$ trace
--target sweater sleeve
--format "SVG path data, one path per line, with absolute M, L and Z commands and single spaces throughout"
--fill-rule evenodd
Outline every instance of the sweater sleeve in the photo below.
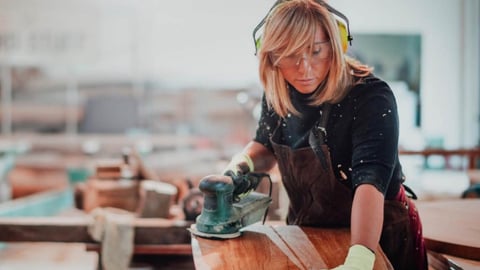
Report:
M 381 192 L 385 195 L 396 164 L 396 159 L 398 152 L 398 145 L 399 127 L 396 101 L 392 91 L 385 82 L 378 81 L 373 83 L 366 83 L 363 87 L 359 89 L 359 95 L 355 98 L 354 111 L 354 119 L 352 127 L 352 182 L 354 189 L 362 184 L 372 184 Z
M 263 145 L 273 153 L 273 149 L 270 138 L 271 138 L 279 120 L 279 116 L 275 112 L 273 109 L 268 107 L 265 95 L 264 93 L 262 100 L 261 115 L 257 125 L 256 134 L 253 140 Z

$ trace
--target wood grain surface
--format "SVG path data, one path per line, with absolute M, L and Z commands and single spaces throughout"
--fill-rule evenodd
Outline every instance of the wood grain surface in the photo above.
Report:
M 425 241 L 427 248 L 436 252 L 442 253 L 467 259 L 480 261 L 480 199 L 460 199 L 458 200 L 448 200 L 424 202 L 415 202 L 419 211 L 422 222 Z
M 255 224 L 246 228 L 240 237 L 226 240 L 208 239 L 192 235 L 192 251 L 196 269 L 243 269 L 323 269 L 332 268 L 342 264 L 350 246 L 350 233 L 348 229 L 331 229 L 315 228 L 281 225 L 265 225 Z M 393 269 L 380 247 L 376 251 L 376 259 L 374 269 Z

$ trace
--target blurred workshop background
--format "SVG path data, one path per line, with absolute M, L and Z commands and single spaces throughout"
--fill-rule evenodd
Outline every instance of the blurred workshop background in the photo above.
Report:
M 259 80 L 252 31 L 275 1 L 271 0 L 206 0 L 202 1 L 126 0 L 0 0 L 0 187 L 0 216 L 14 215 L 8 206 L 1 206 L 17 199 L 82 183 L 97 172 L 105 160 L 120 159 L 127 149 L 138 152 L 142 164 L 160 179 L 178 186 L 185 182 L 193 183 L 203 176 L 220 172 L 231 155 L 239 151 L 254 135 L 262 90 Z M 480 181 L 480 2 L 476 0 L 367 0 L 361 1 L 331 0 L 328 2 L 349 18 L 353 41 L 349 53 L 375 68 L 375 73 L 386 80 L 395 92 L 399 106 L 400 122 L 400 152 L 408 183 L 422 199 L 460 198 Z M 280 216 L 286 205 L 281 202 L 278 206 Z

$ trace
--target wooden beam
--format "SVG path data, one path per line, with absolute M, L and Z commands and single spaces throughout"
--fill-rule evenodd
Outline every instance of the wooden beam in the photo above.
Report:
M 158 245 L 135 245 L 133 253 L 136 254 L 141 254 L 146 255 L 151 254 L 174 255 L 192 255 L 191 243 L 187 244 L 180 244 Z M 90 251 L 101 252 L 101 244 L 86 244 L 86 250 Z
M 399 149 L 399 155 L 419 155 L 425 157 L 423 158 L 427 158 L 430 156 L 435 155 L 444 157 L 446 162 L 446 167 L 450 169 L 449 158 L 452 156 L 456 156 L 467 157 L 468 161 L 467 169 L 476 169 L 476 164 L 478 159 L 480 159 L 480 147 L 475 147 L 473 148 L 446 149 L 435 149 L 413 150 Z
M 23 217 L 21 218 L 0 218 L 0 242 L 68 242 L 91 243 L 97 243 L 91 237 L 88 232 L 88 227 L 92 224 L 93 220 L 88 217 L 41 217 L 37 218 L 29 217 Z M 157 245 L 180 244 L 189 244 L 191 240 L 190 233 L 187 229 L 191 223 L 183 221 L 152 218 L 137 218 L 134 222 L 135 232 L 134 245 Z

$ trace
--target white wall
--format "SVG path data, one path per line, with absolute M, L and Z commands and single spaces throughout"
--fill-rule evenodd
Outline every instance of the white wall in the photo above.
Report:
M 14 34 L 19 48 L 7 50 L 0 45 L 0 63 L 46 65 L 57 69 L 60 73 L 73 65 L 77 75 L 85 79 L 118 77 L 155 79 L 171 87 L 235 87 L 257 83 L 257 65 L 251 31 L 272 4 L 268 1 L 248 0 L 236 1 L 214 0 L 199 1 L 195 0 L 178 1 L 164 0 L 67 0 L 0 0 L 0 33 Z M 80 40 L 78 47 L 70 46 L 68 51 L 62 52 L 51 49 L 33 51 L 29 49 L 34 35 L 43 34 L 61 38 L 68 38 L 66 32 Z
M 253 28 L 275 0 L 201 0 L 170 1 L 164 0 L 21 0 L 0 0 L 0 34 L 13 30 L 22 32 L 21 38 L 35 31 L 63 32 L 72 29 L 83 38 L 81 45 L 71 56 L 61 55 L 57 52 L 37 53 L 0 50 L 0 63 L 28 63 L 28 57 L 35 59 L 32 63 L 49 65 L 60 73 L 71 70 L 79 77 L 85 79 L 118 78 L 137 80 L 156 79 L 167 87 L 237 88 L 258 85 L 257 66 L 251 34 Z M 343 0 L 329 0 L 330 4 L 346 14 L 350 19 L 352 32 L 375 33 L 413 33 L 422 35 L 421 83 L 422 119 L 422 135 L 443 137 L 445 147 L 473 146 L 478 142 L 479 120 L 479 19 L 480 9 L 478 0 L 365 0 L 361 1 Z
M 382 33 L 420 33 L 422 37 L 421 81 L 422 125 L 422 133 L 425 137 L 436 136 L 444 137 L 444 145 L 448 147 L 471 146 L 478 143 L 478 109 L 479 104 L 478 93 L 478 76 L 479 72 L 478 65 L 479 14 L 478 1 L 436 0 L 406 0 L 402 1 L 384 0 L 352 1 L 346 0 L 331 0 L 330 3 L 346 14 L 351 21 L 351 32 Z M 472 19 L 468 24 L 470 28 L 469 44 L 465 42 L 464 27 L 464 7 L 469 4 Z M 464 62 L 465 51 L 476 51 L 477 57 L 477 64 Z M 477 76 L 471 75 L 465 78 L 465 71 L 476 72 Z M 474 86 L 466 88 L 465 79 L 469 80 L 469 86 Z M 466 105 L 470 110 L 464 111 Z

